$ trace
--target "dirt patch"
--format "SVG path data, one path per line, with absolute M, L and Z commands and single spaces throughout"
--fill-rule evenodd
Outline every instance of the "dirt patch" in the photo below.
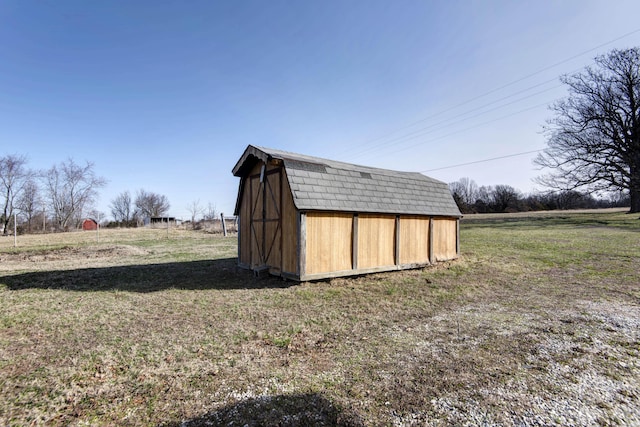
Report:
M 58 261 L 85 259 L 120 258 L 130 256 L 139 256 L 147 254 L 147 251 L 139 247 L 124 245 L 113 245 L 109 246 L 66 247 L 51 249 L 33 250 L 10 253 L 0 253 L 0 262 L 35 262 Z

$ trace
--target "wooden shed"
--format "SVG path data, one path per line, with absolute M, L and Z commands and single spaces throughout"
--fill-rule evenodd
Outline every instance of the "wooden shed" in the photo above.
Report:
M 241 179 L 234 215 L 239 216 L 238 247 L 238 262 L 241 267 L 301 281 L 422 267 L 440 261 L 450 260 L 459 257 L 459 221 L 461 214 L 446 184 L 418 173 L 393 171 L 356 165 L 249 145 L 233 169 L 233 174 Z

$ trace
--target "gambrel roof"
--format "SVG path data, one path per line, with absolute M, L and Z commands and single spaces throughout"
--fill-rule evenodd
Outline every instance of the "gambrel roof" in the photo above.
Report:
M 357 165 L 267 148 L 249 145 L 233 169 L 233 175 L 243 178 L 259 160 L 266 162 L 279 160 L 283 162 L 295 206 L 299 210 L 310 211 L 314 210 L 373 213 L 423 215 L 462 217 L 460 212 L 450 192 L 447 184 L 416 172 L 402 172 Z M 239 202 L 243 186 L 241 181 Z

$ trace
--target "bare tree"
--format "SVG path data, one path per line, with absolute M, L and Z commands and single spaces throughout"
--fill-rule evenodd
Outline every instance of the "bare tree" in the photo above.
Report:
M 483 202 L 487 203 L 491 203 L 493 199 L 493 194 L 494 190 L 493 186 L 489 185 L 483 185 L 478 188 L 477 196 L 476 200 L 480 200 Z
M 538 165 L 553 169 L 552 173 L 540 177 L 539 182 L 552 188 L 563 190 L 582 188 L 591 191 L 612 191 L 627 190 L 630 195 L 631 212 L 640 212 L 640 47 L 623 50 L 614 50 L 595 59 L 596 67 L 588 67 L 581 73 L 561 77 L 561 81 L 569 86 L 569 96 L 553 105 L 552 109 L 556 115 L 545 130 L 548 136 L 547 147 L 535 160 Z
M 1 225 L 5 236 L 9 230 L 9 223 L 12 219 L 14 214 L 14 209 L 17 208 L 16 203 L 22 192 L 26 184 L 34 177 L 34 173 L 26 168 L 27 160 L 25 156 L 11 155 L 0 158 L 0 188 L 2 200 Z
M 204 215 L 204 219 L 209 221 L 214 220 L 217 218 L 217 213 L 216 206 L 210 202 L 209 202 L 205 210 Z
M 17 207 L 26 218 L 27 224 L 27 231 L 32 232 L 32 222 L 42 206 L 42 202 L 38 185 L 35 179 L 28 179 L 23 188 L 22 192 L 17 201 Z
M 100 226 L 100 222 L 105 218 L 105 214 L 102 212 L 94 208 L 88 211 L 88 216 L 96 221 L 99 226 Z
M 497 212 L 518 211 L 518 204 L 521 196 L 518 190 L 511 186 L 507 185 L 496 185 L 494 188 L 492 198 L 493 199 L 492 208 Z
M 186 209 L 191 215 L 191 221 L 192 225 L 195 224 L 197 216 L 202 214 L 205 210 L 200 204 L 200 200 L 199 199 L 192 202 L 188 205 Z
M 115 221 L 119 223 L 129 223 L 133 218 L 132 205 L 132 201 L 131 196 L 129 191 L 124 191 L 117 196 L 111 202 L 110 207 L 111 213 Z
M 490 205 L 493 201 L 493 192 L 494 190 L 492 186 L 487 186 L 483 185 L 478 188 L 476 200 L 474 204 L 475 209 L 479 212 L 483 212 L 484 213 L 489 212 Z
M 476 201 L 478 196 L 478 187 L 474 180 L 467 178 L 462 178 L 457 181 L 449 184 L 450 190 L 460 209 L 463 213 L 469 213 L 473 211 L 472 207 Z
M 144 217 L 160 217 L 165 215 L 171 207 L 168 199 L 166 196 L 140 189 L 136 195 L 135 204 L 137 212 Z
M 45 173 L 44 179 L 50 205 L 56 224 L 60 229 L 67 230 L 72 222 L 80 219 L 84 210 L 91 206 L 98 194 L 98 189 L 102 188 L 107 182 L 104 178 L 95 175 L 93 163 L 88 162 L 83 166 L 78 165 L 71 158 L 54 166 Z

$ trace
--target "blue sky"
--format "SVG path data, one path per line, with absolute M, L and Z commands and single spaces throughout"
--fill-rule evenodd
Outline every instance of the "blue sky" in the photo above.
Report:
M 45 169 L 70 157 L 77 162 L 93 161 L 97 173 L 108 180 L 96 207 L 107 215 L 110 201 L 122 191 L 143 188 L 169 197 L 172 215 L 187 218 L 190 202 L 211 203 L 226 214 L 232 214 L 239 181 L 230 172 L 248 143 L 376 167 L 421 172 L 447 182 L 467 176 L 481 185 L 509 184 L 527 193 L 537 188 L 531 179 L 540 173 L 531 162 L 536 153 L 452 168 L 448 166 L 543 149 L 542 126 L 550 115 L 547 105 L 566 94 L 557 77 L 591 64 L 594 56 L 610 50 L 640 45 L 640 1 L 289 1 L 48 1 L 1 0 L 0 5 L 0 154 L 26 154 L 31 168 Z

